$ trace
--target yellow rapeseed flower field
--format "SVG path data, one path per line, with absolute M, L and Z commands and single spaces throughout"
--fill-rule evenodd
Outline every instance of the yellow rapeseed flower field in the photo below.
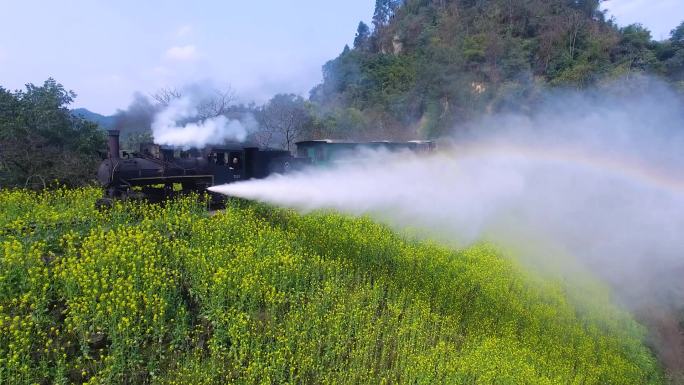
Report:
M 110 211 L 100 212 L 93 207 L 100 190 L 87 188 L 38 193 L 20 190 L 0 190 L 0 383 L 23 384 L 45 383 L 256 384 L 658 384 L 663 380 L 653 355 L 643 344 L 643 330 L 629 315 L 611 304 L 607 293 L 597 285 L 591 296 L 574 295 L 562 282 L 532 274 L 491 245 L 480 244 L 461 251 L 410 239 L 366 218 L 351 218 L 333 213 L 300 214 L 251 203 L 233 201 L 225 211 L 209 215 L 201 198 L 189 197 L 162 205 L 118 202 Z

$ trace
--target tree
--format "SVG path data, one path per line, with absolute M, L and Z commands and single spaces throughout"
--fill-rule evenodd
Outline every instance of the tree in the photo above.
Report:
M 77 95 L 73 92 L 66 89 L 50 77 L 42 86 L 27 84 L 25 91 L 10 92 L 0 87 L 0 169 L 0 186 L 23 186 L 45 187 L 53 181 L 69 185 L 83 184 L 93 179 L 99 158 L 97 153 L 104 150 L 105 136 L 96 124 L 72 115 L 67 107 Z
M 155 93 L 150 95 L 154 101 L 156 101 L 159 106 L 166 107 L 174 100 L 178 99 L 182 97 L 182 92 L 176 88 L 161 88 Z
M 356 36 L 354 42 L 354 49 L 363 49 L 367 48 L 370 37 L 370 29 L 368 25 L 361 21 L 358 26 Z
M 176 88 L 163 88 L 151 95 L 152 99 L 156 101 L 159 108 L 164 108 L 169 106 L 169 104 L 175 100 L 185 97 L 191 98 L 197 109 L 197 118 L 201 120 L 217 117 L 225 114 L 236 99 L 235 93 L 232 88 L 229 86 L 223 89 L 213 88 L 208 90 L 204 89 L 200 89 L 196 90 L 192 88 L 185 91 L 185 92 Z
M 373 20 L 373 24 L 377 30 L 386 24 L 389 20 L 391 14 L 391 10 L 390 6 L 391 0 L 376 0 L 375 8 L 374 13 Z
M 642 71 L 653 68 L 657 61 L 653 48 L 651 32 L 640 24 L 633 24 L 621 29 L 621 40 L 618 47 L 620 57 L 619 61 L 625 63 L 628 69 Z
M 281 146 L 289 151 L 296 140 L 300 138 L 311 127 L 313 119 L 312 115 L 304 99 L 300 96 L 293 94 L 277 94 L 264 106 L 260 110 L 257 116 L 261 125 L 261 130 L 257 135 L 261 145 L 267 147 L 273 142 L 279 142 Z
M 671 36 L 670 41 L 671 41 L 673 45 L 677 45 L 684 46 L 684 22 L 682 22 L 679 26 L 671 31 Z
M 684 81 L 684 21 L 680 25 L 671 32 L 671 37 L 669 43 L 669 50 L 664 65 L 665 71 L 669 78 L 675 81 Z
M 591 18 L 603 16 L 603 12 L 600 9 L 600 5 L 605 0 L 568 0 L 568 5 L 573 8 L 577 9 L 582 12 L 586 16 Z
M 178 123 L 186 123 L 205 120 L 224 115 L 230 119 L 242 120 L 244 114 L 237 112 L 234 103 L 236 99 L 233 89 L 229 86 L 222 88 L 206 88 L 199 86 L 190 86 L 182 89 L 174 88 L 161 88 L 156 92 L 147 96 L 140 94 L 136 94 L 133 101 L 126 110 L 118 111 L 115 120 L 115 127 L 121 131 L 122 148 L 132 151 L 138 151 L 140 143 L 148 143 L 154 141 L 152 126 L 156 114 L 165 109 L 179 99 L 186 98 L 193 110 L 194 115 Z
M 404 0 L 376 0 L 376 1 L 373 19 L 373 24 L 376 30 L 376 31 L 387 24 L 398 9 L 402 4 Z

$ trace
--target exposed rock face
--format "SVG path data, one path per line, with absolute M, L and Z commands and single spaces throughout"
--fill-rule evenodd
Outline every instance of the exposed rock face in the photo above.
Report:
M 403 44 L 398 34 L 395 34 L 392 41 L 393 51 L 394 54 L 401 54 L 403 50 Z

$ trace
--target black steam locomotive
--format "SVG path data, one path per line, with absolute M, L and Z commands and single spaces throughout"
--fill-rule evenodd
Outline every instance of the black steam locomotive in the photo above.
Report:
M 391 142 L 386 141 L 365 143 L 324 140 L 304 141 L 297 143 L 297 155 L 293 156 L 289 151 L 261 148 L 237 144 L 232 146 L 213 147 L 200 150 L 181 151 L 173 148 L 165 148 L 155 144 L 142 144 L 139 153 L 120 153 L 119 142 L 119 130 L 110 130 L 108 140 L 108 156 L 99 167 L 97 175 L 99 182 L 104 186 L 104 196 L 97 204 L 101 206 L 109 206 L 116 199 L 142 199 L 155 202 L 161 201 L 179 194 L 193 192 L 202 193 L 212 186 L 252 179 L 264 178 L 275 173 L 285 173 L 305 166 L 326 164 L 360 149 L 410 150 L 416 152 L 426 152 L 434 150 L 434 143 L 429 141 Z M 218 204 L 222 198 L 214 194 L 211 200 Z
M 304 164 L 307 160 L 294 157 L 287 151 L 236 145 L 232 146 L 216 147 L 200 150 L 180 151 L 173 148 L 164 148 L 155 144 L 142 144 L 139 153 L 119 152 L 119 131 L 110 130 L 108 140 L 108 156 L 99 166 L 97 177 L 104 188 L 104 197 L 100 200 L 99 205 L 109 205 L 115 199 L 144 199 L 150 201 L 161 201 L 180 193 L 196 192 L 201 193 L 211 186 L 258 178 L 263 178 L 273 173 L 285 173 L 296 164 Z

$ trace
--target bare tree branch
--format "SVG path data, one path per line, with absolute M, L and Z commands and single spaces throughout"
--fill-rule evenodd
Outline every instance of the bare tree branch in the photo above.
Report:
M 301 137 L 305 130 L 309 128 L 312 119 L 303 99 L 297 95 L 289 94 L 281 94 L 273 97 L 260 111 L 260 119 L 263 132 L 256 136 L 263 139 L 267 138 L 269 142 L 273 140 L 279 140 L 282 147 L 289 150 L 294 142 Z
M 214 89 L 209 96 L 201 99 L 197 107 L 198 111 L 198 115 L 200 119 L 206 119 L 224 115 L 228 112 L 228 108 L 237 100 L 235 93 L 231 87 L 227 87 L 225 90 Z
M 175 88 L 161 88 L 155 93 L 149 96 L 154 100 L 160 105 L 166 108 L 173 100 L 181 98 L 183 94 L 181 91 Z

